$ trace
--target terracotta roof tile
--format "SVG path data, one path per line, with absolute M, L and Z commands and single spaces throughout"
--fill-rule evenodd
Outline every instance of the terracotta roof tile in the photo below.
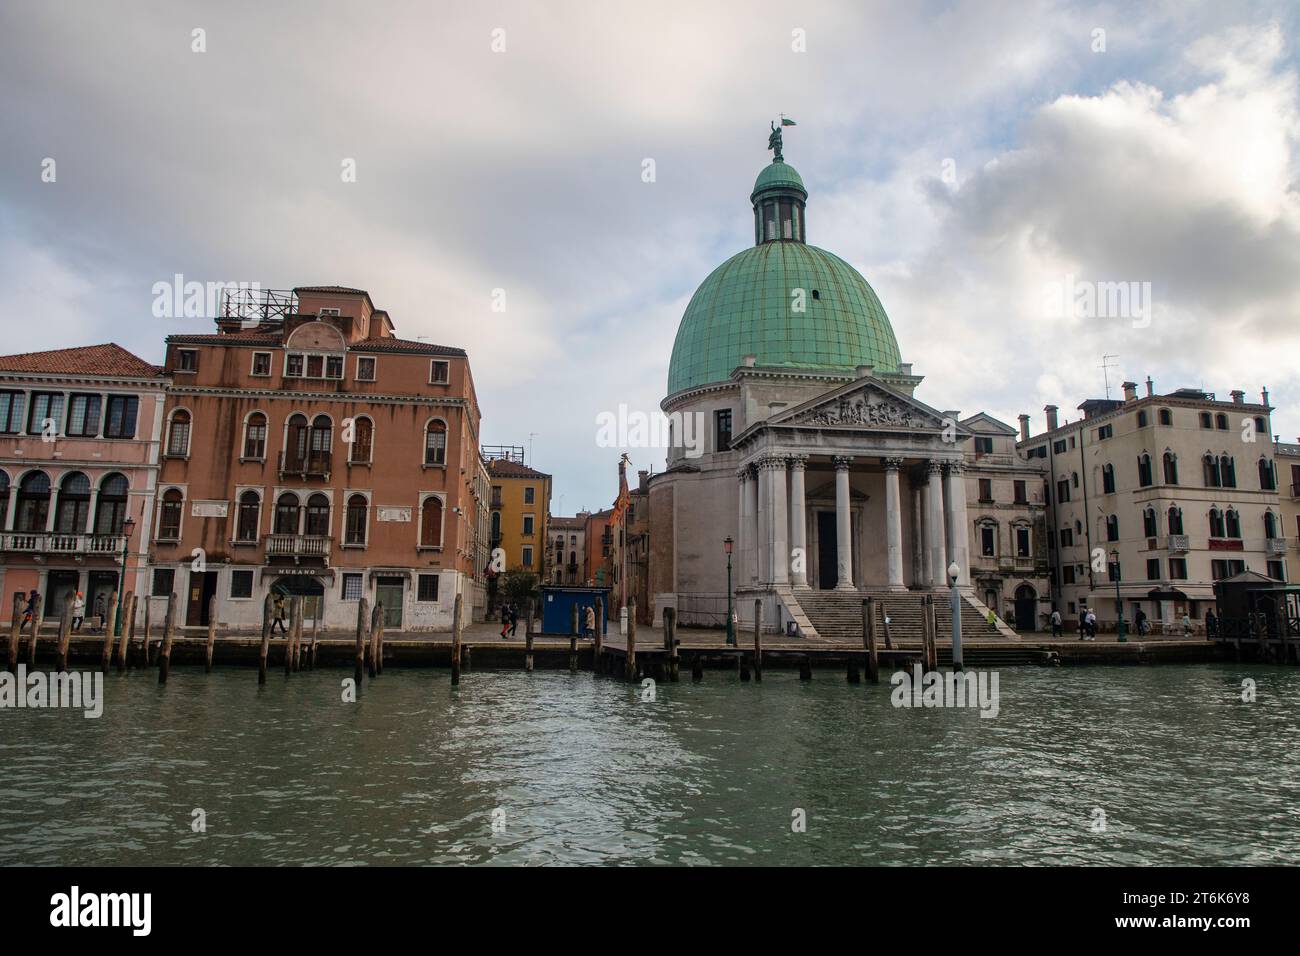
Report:
M 467 354 L 463 349 L 418 341 L 379 336 L 360 340 L 349 345 L 351 349 L 363 351 L 419 353 L 435 355 L 463 356 Z
M 121 376 L 140 378 L 152 378 L 163 374 L 163 368 L 147 362 L 113 342 L 91 346 L 0 356 L 0 371 L 55 374 Z
M 503 459 L 492 459 L 487 464 L 489 474 L 496 477 L 549 478 L 547 474 L 537 471 L 523 464 Z

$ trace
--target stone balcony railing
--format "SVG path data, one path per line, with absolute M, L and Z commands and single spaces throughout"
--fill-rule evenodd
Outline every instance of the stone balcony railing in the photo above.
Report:
M 6 552 L 48 555 L 82 555 L 115 557 L 121 554 L 125 546 L 125 536 L 120 534 L 87 534 L 44 532 L 26 532 L 16 531 L 0 533 L 0 551 Z
M 1177 535 L 1169 535 L 1166 540 L 1166 547 L 1169 552 L 1186 552 L 1190 550 L 1190 536 L 1183 534 Z
M 1288 547 L 1288 540 L 1285 538 L 1272 538 L 1266 540 L 1266 549 L 1268 554 L 1281 556 L 1286 554 Z
M 265 538 L 265 552 L 267 557 L 291 557 L 295 559 L 308 558 L 321 558 L 328 562 L 332 543 L 332 537 L 317 535 L 271 534 Z

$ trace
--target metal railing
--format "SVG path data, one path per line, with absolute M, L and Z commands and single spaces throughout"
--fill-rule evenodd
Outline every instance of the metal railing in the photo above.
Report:
M 1271 538 L 1266 540 L 1267 553 L 1271 555 L 1285 555 L 1288 548 L 1288 540 L 1285 538 Z
M 294 475 L 305 477 L 317 476 L 326 478 L 330 475 L 332 455 L 330 452 L 311 452 L 304 456 L 292 455 L 288 452 L 281 451 L 279 461 L 279 472 L 281 476 Z

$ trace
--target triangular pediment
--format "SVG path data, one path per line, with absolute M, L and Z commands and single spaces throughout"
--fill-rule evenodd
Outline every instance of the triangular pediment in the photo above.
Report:
M 912 430 L 935 431 L 944 429 L 945 421 L 943 413 L 885 385 L 876 379 L 866 378 L 847 383 L 793 408 L 781 412 L 766 421 L 770 425 L 827 427 L 908 431 Z M 954 422 L 958 434 L 966 434 L 966 430 Z

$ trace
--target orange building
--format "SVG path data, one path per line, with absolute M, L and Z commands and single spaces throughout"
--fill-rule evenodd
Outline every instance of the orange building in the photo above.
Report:
M 152 594 L 178 594 L 180 620 L 190 626 L 207 625 L 209 601 L 215 596 L 219 622 L 235 627 L 257 628 L 267 592 L 304 597 L 304 620 L 333 629 L 354 629 L 359 599 L 383 603 L 386 627 L 408 630 L 447 630 L 456 594 L 463 594 L 467 617 L 483 614 L 487 554 L 482 512 L 488 490 L 478 455 L 480 413 L 467 356 L 461 349 L 397 338 L 392 320 L 362 290 L 322 285 L 231 299 L 215 334 L 169 336 L 165 364 L 172 381 L 167 393 L 157 514 L 149 530 L 154 560 Z
M 161 370 L 113 343 L 0 357 L 0 590 L 0 620 L 10 621 L 15 592 L 39 591 L 45 618 L 59 616 L 65 595 L 80 590 L 85 597 L 87 619 L 92 621 L 98 601 L 106 608 L 113 591 L 143 593 L 147 578 L 141 531 L 151 524 L 159 464 L 159 443 L 166 381 Z

